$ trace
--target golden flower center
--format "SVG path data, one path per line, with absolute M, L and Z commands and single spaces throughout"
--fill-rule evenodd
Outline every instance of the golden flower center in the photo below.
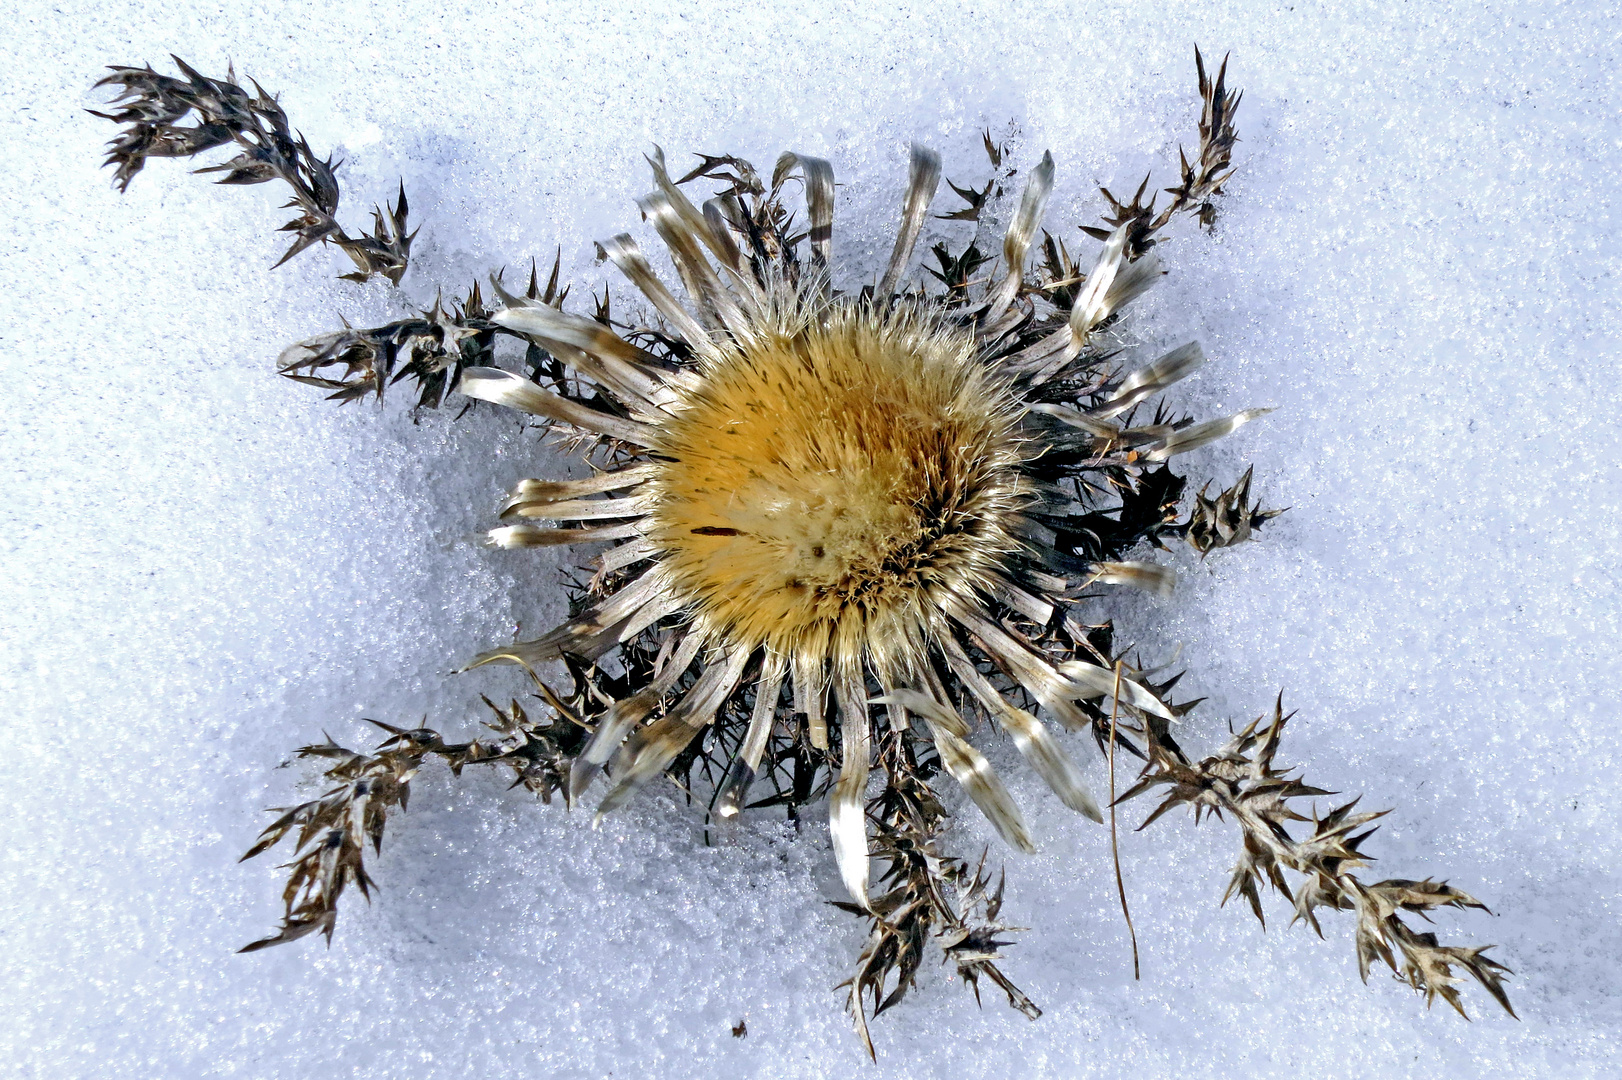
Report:
M 939 619 L 933 591 L 971 587 L 1014 548 L 1006 520 L 1025 501 L 1012 404 L 989 380 L 968 334 L 906 316 L 877 316 L 838 306 L 808 327 L 766 335 L 756 345 L 704 361 L 699 385 L 662 429 L 654 453 L 667 460 L 654 484 L 651 534 L 677 587 L 696 602 L 697 614 L 735 641 L 849 659 L 913 651 Z

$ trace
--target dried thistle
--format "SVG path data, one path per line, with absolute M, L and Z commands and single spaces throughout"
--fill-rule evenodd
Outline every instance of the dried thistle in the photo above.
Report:
M 1103 816 L 1052 723 L 1146 757 L 1149 770 L 1133 792 L 1172 783 L 1172 799 L 1238 815 L 1252 847 L 1233 888 L 1254 899 L 1260 875 L 1282 891 L 1281 865 L 1313 877 L 1293 899 L 1311 923 L 1315 906 L 1357 907 L 1361 956 L 1402 957 L 1410 982 L 1457 1005 L 1449 965 L 1465 967 L 1506 1005 L 1493 963 L 1477 951 L 1440 949 L 1395 914 L 1476 901 L 1434 882 L 1361 884 L 1349 807 L 1303 842 L 1288 837 L 1286 799 L 1314 792 L 1271 771 L 1281 717 L 1249 760 L 1254 740 L 1194 766 L 1172 743 L 1168 725 L 1195 707 L 1113 654 L 1111 629 L 1084 616 L 1097 585 L 1170 591 L 1175 574 L 1134 554 L 1182 537 L 1203 554 L 1244 541 L 1275 514 L 1250 504 L 1250 476 L 1180 518 L 1187 481 L 1168 463 L 1266 413 L 1258 408 L 1201 423 L 1152 402 L 1205 361 L 1196 342 L 1123 372 L 1111 330 L 1126 307 L 1161 277 L 1155 234 L 1183 211 L 1210 225 L 1236 137 L 1224 65 L 1212 81 L 1200 56 L 1201 146 L 1166 208 L 1114 200 L 1101 250 L 1080 261 L 1041 227 L 1056 165 L 1047 153 L 1027 174 L 1000 241 L 983 235 L 1014 172 L 1008 148 L 985 142 L 996 176 L 983 188 L 957 188 L 977 232 L 965 245 L 936 244 L 928 281 L 904 284 L 942 174 L 938 156 L 915 146 L 892 255 L 877 284 L 848 295 L 832 290 L 834 170 L 822 159 L 786 152 L 767 176 L 736 155 L 708 155 L 676 181 L 657 148 L 650 160 L 655 188 L 638 205 L 667 248 L 683 300 L 627 233 L 598 245 L 651 305 L 649 317 L 617 318 L 605 292 L 588 315 L 567 312 L 556 261 L 544 291 L 534 269 L 521 295 L 501 284 L 373 329 L 348 328 L 291 347 L 281 373 L 350 401 L 412 376 L 430 408 L 452 393 L 514 409 L 572 440 L 592 477 L 518 482 L 487 539 L 500 548 L 601 544 L 562 624 L 535 639 L 492 647 L 467 665 L 519 664 L 533 675 L 549 719 L 498 711 L 498 740 L 447 745 L 433 729 L 398 730 L 370 755 L 323 743 L 300 754 L 334 759 L 332 792 L 281 814 L 249 856 L 299 830 L 281 930 L 252 949 L 331 929 L 346 886 L 371 894 L 362 854 L 429 755 L 451 764 L 504 762 L 530 790 L 580 803 L 606 774 L 598 819 L 664 776 L 718 819 L 779 807 L 795 821 L 826 796 L 833 851 L 851 910 L 869 922 L 869 939 L 845 992 L 854 1023 L 871 1054 L 868 1020 L 902 999 L 932 941 L 972 988 L 990 978 L 1027 1017 L 1041 1012 L 1001 971 L 1003 882 L 942 849 L 948 815 L 932 781 L 947 773 L 1012 848 L 1034 850 L 1020 809 L 974 740 L 977 728 L 1001 730 L 1063 804 L 1096 821 Z M 151 150 L 262 141 L 210 123 L 230 91 L 185 69 L 192 83 L 116 68 L 135 104 L 117 118 L 135 125 L 111 155 L 125 183 Z M 498 336 L 526 344 L 522 373 L 496 365 Z M 535 673 L 550 661 L 564 664 L 574 685 L 560 696 Z M 683 187 L 703 180 L 718 186 L 697 206 Z M 195 129 L 173 127 L 192 108 L 203 118 Z M 271 115 L 262 90 L 248 113 Z M 875 895 L 868 866 L 883 860 Z M 1138 730 L 1142 749 L 1116 738 Z
M 295 233 L 294 242 L 277 263 L 277 267 L 317 242 L 330 242 L 344 250 L 357 269 L 342 278 L 362 282 L 379 275 L 397 286 L 408 266 L 414 232 L 406 232 L 409 207 L 402 183 L 394 207 L 374 209 L 371 233 L 349 236 L 335 219 L 341 193 L 332 157 L 318 158 L 302 135 L 295 136 L 281 107 L 256 81 L 251 95 L 236 83 L 234 69 L 223 80 L 204 77 L 175 55 L 183 79 L 160 75 L 151 68 L 115 67 L 96 86 L 118 85 L 123 89 L 111 103 L 116 112 L 90 110 L 92 114 L 128 127 L 109 143 L 106 165 L 116 167 L 115 183 L 124 192 L 149 157 L 189 157 L 228 144 L 236 144 L 240 153 L 225 163 L 193 170 L 198 173 L 225 173 L 216 183 L 224 185 L 252 185 L 280 179 L 293 190 L 287 206 L 300 212 L 279 231 Z

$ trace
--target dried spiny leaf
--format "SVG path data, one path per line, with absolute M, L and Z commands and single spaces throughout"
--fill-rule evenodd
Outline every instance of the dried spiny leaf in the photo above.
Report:
M 1221 186 L 1231 175 L 1232 150 L 1238 139 L 1233 120 L 1243 93 L 1228 92 L 1225 83 L 1227 56 L 1223 61 L 1214 80 L 1208 77 L 1201 52 L 1195 47 L 1202 111 L 1199 125 L 1200 147 L 1192 163 L 1180 148 L 1180 180 L 1177 186 L 1164 189 L 1173 198 L 1165 208 L 1156 213 L 1157 195 L 1150 193 L 1146 204 L 1143 200 L 1150 180 L 1146 176 L 1129 203 L 1120 201 L 1106 188 L 1100 189 L 1111 209 L 1104 217 L 1109 229 L 1083 226 L 1082 230 L 1098 240 L 1107 240 L 1116 228 L 1128 224 L 1127 251 L 1129 258 L 1137 259 L 1157 243 L 1155 236 L 1179 212 L 1193 212 L 1207 229 L 1215 223 L 1217 211 L 1212 199 L 1221 192 Z
M 1209 227 L 1215 223 L 1216 211 L 1209 199 L 1221 191 L 1221 185 L 1231 174 L 1230 165 L 1233 146 L 1238 141 L 1233 118 L 1243 94 L 1226 91 L 1225 80 L 1228 57 L 1225 56 L 1214 81 L 1207 76 L 1202 56 L 1196 47 L 1196 63 L 1203 106 L 1200 124 L 1200 149 L 1196 161 L 1191 163 L 1181 154 L 1181 183 L 1176 187 L 1166 189 L 1179 209 L 1193 209 L 1197 214 L 1202 224 Z
M 325 775 L 344 782 L 318 799 L 284 811 L 242 858 L 249 859 L 275 845 L 296 826 L 299 830 L 290 875 L 283 894 L 285 910 L 282 926 L 276 934 L 249 944 L 239 951 L 248 952 L 296 940 L 319 930 L 330 941 L 336 923 L 338 900 L 351 883 L 369 897 L 372 883 L 364 868 L 363 853 L 367 839 L 379 850 L 387 811 L 397 804 L 403 808 L 409 797 L 409 782 L 422 761 L 422 752 L 413 742 L 375 755 L 361 755 L 329 741 L 324 744 L 302 747 L 298 756 L 338 759 Z
M 927 272 L 947 287 L 947 303 L 956 305 L 968 302 L 970 289 L 976 271 L 991 259 L 989 255 L 984 254 L 972 243 L 956 256 L 951 255 L 945 243 L 938 243 L 931 249 L 939 264 L 939 269 L 926 267 Z
M 252 185 L 280 179 L 292 187 L 293 197 L 286 205 L 299 213 L 279 230 L 296 235 L 276 267 L 318 242 L 332 242 L 345 251 L 357 269 L 343 278 L 362 282 L 379 275 L 397 286 L 408 266 L 413 233 L 407 233 L 408 205 L 402 185 L 396 205 L 390 211 L 375 210 L 372 233 L 350 238 L 334 218 L 341 196 L 333 160 L 318 158 L 302 135 L 296 137 L 280 104 L 255 82 L 253 95 L 236 83 L 233 71 L 224 80 L 205 77 L 174 56 L 183 80 L 157 74 L 153 69 L 116 66 L 96 86 L 116 85 L 122 88 L 107 112 L 91 110 L 92 114 L 127 127 L 109 143 L 106 165 L 115 166 L 115 183 L 124 191 L 150 157 L 188 157 L 234 142 L 240 152 L 227 162 L 194 170 L 199 173 L 224 173 L 217 182 L 224 185 Z
M 1233 546 L 1255 538 L 1255 530 L 1284 511 L 1280 509 L 1263 511 L 1249 500 L 1253 470 L 1252 465 L 1234 485 L 1223 491 L 1214 500 L 1207 497 L 1208 484 L 1197 493 L 1195 506 L 1187 520 L 1178 526 L 1188 543 L 1203 556 L 1216 549 Z
M 1126 236 L 1127 251 L 1133 258 L 1149 250 L 1156 242 L 1152 235 L 1170 219 L 1170 211 L 1158 217 L 1155 212 L 1157 195 L 1150 193 L 1148 203 L 1142 202 L 1150 180 L 1146 175 L 1130 202 L 1123 203 L 1107 188 L 1101 187 L 1100 191 L 1110 206 L 1110 213 L 1102 215 L 1109 228 L 1081 226 L 1081 231 L 1102 242 L 1108 241 L 1116 229 L 1124 225 L 1129 226 Z
M 982 133 L 983 144 L 988 158 L 994 169 L 1001 169 L 1004 155 L 1007 151 L 1007 145 L 994 142 L 989 128 L 985 128 Z
M 286 911 L 278 933 L 246 945 L 240 952 L 252 952 L 321 931 L 330 943 L 342 893 L 353 884 L 369 899 L 373 883 L 364 866 L 364 848 L 369 840 L 375 853 L 380 850 L 388 814 L 396 807 L 407 808 L 411 781 L 427 756 L 442 758 L 457 776 L 468 763 L 501 763 L 515 772 L 514 787 L 521 784 L 547 801 L 566 786 L 569 764 L 584 742 L 584 729 L 566 722 L 533 723 L 516 699 L 506 711 L 484 698 L 496 719 L 488 725 L 500 738 L 448 745 L 433 728 L 406 729 L 374 720 L 389 736 L 370 754 L 350 750 L 331 741 L 300 748 L 298 756 L 332 761 L 323 776 L 341 783 L 317 799 L 283 811 L 242 857 L 244 861 L 265 852 L 297 829 L 294 858 L 283 896 Z
M 395 206 L 386 212 L 381 208 L 373 208 L 373 229 L 369 235 L 353 238 L 335 236 L 332 240 L 346 252 L 357 265 L 357 271 L 340 276 L 346 280 L 364 282 L 374 275 L 383 276 L 397 287 L 408 266 L 410 251 L 416 232 L 406 232 L 409 208 L 402 181 Z
M 1139 782 L 1117 801 L 1124 801 L 1156 788 L 1169 789 L 1163 801 L 1146 819 L 1141 829 L 1175 806 L 1190 805 L 1198 818 L 1204 811 L 1233 820 L 1241 828 L 1242 850 L 1222 901 L 1241 894 L 1264 924 L 1260 893 L 1269 886 L 1291 902 L 1295 918 L 1322 934 L 1315 913 L 1318 908 L 1355 911 L 1358 965 L 1365 982 L 1373 960 L 1382 961 L 1430 1002 L 1440 996 L 1464 1016 L 1453 968 L 1469 973 L 1511 1016 L 1515 1015 L 1501 980 L 1508 969 L 1483 955 L 1485 948 L 1440 947 L 1434 934 L 1416 932 L 1399 917 L 1404 911 L 1425 917 L 1438 907 L 1485 908 L 1476 898 L 1441 881 L 1394 879 L 1366 885 L 1352 872 L 1369 864 L 1359 847 L 1375 830 L 1363 828 L 1388 812 L 1355 812 L 1356 799 L 1310 819 L 1291 808 L 1288 800 L 1332 794 L 1301 782 L 1273 764 L 1288 717 L 1282 711 L 1282 695 L 1266 728 L 1258 717 L 1214 754 L 1194 764 L 1153 719 L 1144 725 L 1149 761 Z M 1312 832 L 1298 839 L 1288 827 L 1297 822 L 1311 822 Z M 1284 876 L 1285 869 L 1306 877 L 1292 892 Z
M 723 181 L 730 186 L 723 194 L 735 197 L 764 195 L 765 188 L 753 167 L 748 161 L 729 155 L 712 156 L 699 154 L 700 164 L 676 181 L 677 184 L 684 184 L 701 177 Z
M 899 1003 L 914 983 L 926 942 L 932 937 L 979 1000 L 978 980 L 983 975 L 1005 992 L 1012 1007 L 1034 1020 L 1042 1012 L 995 964 L 1007 942 L 998 936 L 1016 929 L 998 921 L 1004 891 L 1001 876 L 993 893 L 983 857 L 973 871 L 960 859 L 940 854 L 937 840 L 948 815 L 926 779 L 940 764 L 934 759 L 919 760 L 912 745 L 898 733 L 886 740 L 878 755 L 885 778 L 884 788 L 868 802 L 867 815 L 873 827 L 872 854 L 885 862 L 877 880 L 885 890 L 871 900 L 871 911 L 837 901 L 836 906 L 871 919 L 870 935 L 851 978 L 839 985 L 848 989 L 847 1007 L 866 1050 L 875 1054 L 867 1022 L 870 1001 L 872 1017 Z
M 343 403 L 373 394 L 381 400 L 386 387 L 409 377 L 418 383 L 417 407 L 437 408 L 468 367 L 492 367 L 495 363 L 494 342 L 497 335 L 521 336 L 492 322 L 477 282 L 447 310 L 439 302 L 416 317 L 398 320 L 375 328 L 359 329 L 348 327 L 297 343 L 285 349 L 278 361 L 278 371 L 289 379 L 332 391 L 328 398 Z M 562 378 L 562 371 L 538 348 L 530 365 L 538 382 L 544 377 Z
M 995 179 L 988 180 L 983 189 L 966 188 L 960 187 L 948 179 L 948 186 L 968 205 L 955 211 L 936 216 L 943 220 L 957 220 L 977 222 L 995 186 Z

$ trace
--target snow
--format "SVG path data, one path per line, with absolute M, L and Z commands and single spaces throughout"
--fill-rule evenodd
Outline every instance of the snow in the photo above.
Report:
M 5 496 L 0 502 L 0 687 L 6 709 L 0 845 L 0 1070 L 19 1077 L 996 1076 L 1611 1076 L 1622 1074 L 1616 652 L 1622 555 L 1619 150 L 1618 15 L 1603 4 L 690 4 L 231 4 L 186 8 L 108 0 L 91 12 L 27 0 L 7 8 L 11 59 L 0 78 L 9 240 L 0 270 Z M 1192 43 L 1233 54 L 1243 141 L 1215 235 L 1182 227 L 1134 327 L 1146 346 L 1199 337 L 1214 362 L 1176 398 L 1205 415 L 1270 404 L 1279 410 L 1190 461 L 1225 485 L 1253 460 L 1263 501 L 1292 508 L 1258 543 L 1201 562 L 1182 552 L 1177 596 L 1118 603 L 1123 629 L 1156 656 L 1183 642 L 1188 687 L 1207 696 L 1183 741 L 1204 749 L 1284 692 L 1299 714 L 1283 751 L 1315 782 L 1396 809 L 1370 844 L 1382 876 L 1445 876 L 1494 908 L 1439 919 L 1444 942 L 1499 944 L 1520 1022 L 1468 987 L 1471 1025 L 1380 975 L 1360 986 L 1346 918 L 1326 918 L 1326 939 L 1217 904 L 1237 840 L 1228 826 L 1175 816 L 1121 842 L 1145 972 L 1134 984 L 1102 831 L 1062 809 L 1002 746 L 992 748 L 1044 849 L 1021 859 L 966 811 L 953 843 L 1009 861 L 1010 975 L 1047 1011 L 1035 1025 L 927 963 L 917 993 L 875 1024 L 880 1063 L 868 1065 L 831 992 L 860 948 L 861 927 L 823 901 L 839 895 L 824 835 L 757 820 L 714 848 L 668 788 L 593 831 L 586 816 L 539 805 L 495 776 L 426 770 L 375 865 L 377 903 L 348 902 L 335 940 L 235 956 L 278 916 L 274 857 L 236 865 L 270 807 L 312 789 L 287 752 L 325 730 L 350 744 L 370 738 L 360 716 L 472 729 L 478 693 L 518 693 L 511 676 L 447 674 L 478 648 L 557 615 L 558 558 L 486 551 L 470 541 L 513 480 L 556 470 L 551 454 L 509 420 L 330 406 L 269 374 L 280 346 L 350 319 L 376 322 L 401 309 L 387 288 L 335 282 L 340 256 L 317 251 L 276 270 L 279 190 L 217 188 L 157 161 L 120 198 L 96 167 L 111 126 L 82 112 L 100 64 L 185 59 L 213 74 L 228 60 L 275 91 L 312 144 L 346 156 L 344 220 L 358 223 L 402 174 L 423 232 L 404 290 L 413 302 L 558 249 L 580 293 L 612 278 L 592 261 L 591 240 L 634 225 L 645 150 L 735 152 L 767 164 L 785 147 L 830 157 L 840 180 L 835 249 L 851 274 L 881 268 L 913 138 L 935 145 L 959 184 L 985 176 L 978 131 L 1015 132 L 1023 163 L 1052 148 L 1059 171 L 1048 227 L 1065 231 L 1098 215 L 1097 182 L 1128 190 L 1194 140 Z

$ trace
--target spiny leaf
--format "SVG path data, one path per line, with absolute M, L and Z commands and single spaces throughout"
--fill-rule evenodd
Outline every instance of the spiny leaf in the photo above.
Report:
M 109 112 L 88 110 L 94 115 L 126 126 L 109 144 L 105 165 L 115 166 L 115 182 L 123 192 L 150 157 L 189 157 L 234 142 L 240 152 L 226 162 L 193 170 L 201 174 L 224 173 L 216 182 L 223 185 L 253 185 L 279 179 L 288 184 L 293 194 L 287 206 L 301 211 L 280 230 L 297 234 L 275 266 L 279 266 L 315 244 L 326 241 L 338 245 L 357 267 L 342 278 L 362 282 L 379 275 L 397 286 L 407 268 L 413 233 L 406 233 L 408 206 L 402 183 L 396 205 L 386 213 L 375 209 L 372 233 L 351 238 L 334 218 L 341 194 L 332 157 L 318 158 L 302 135 L 295 135 L 280 104 L 256 83 L 253 96 L 236 84 L 234 71 L 223 80 L 204 77 L 178 57 L 173 57 L 185 80 L 159 75 L 151 68 L 116 67 L 95 85 L 122 87 Z

